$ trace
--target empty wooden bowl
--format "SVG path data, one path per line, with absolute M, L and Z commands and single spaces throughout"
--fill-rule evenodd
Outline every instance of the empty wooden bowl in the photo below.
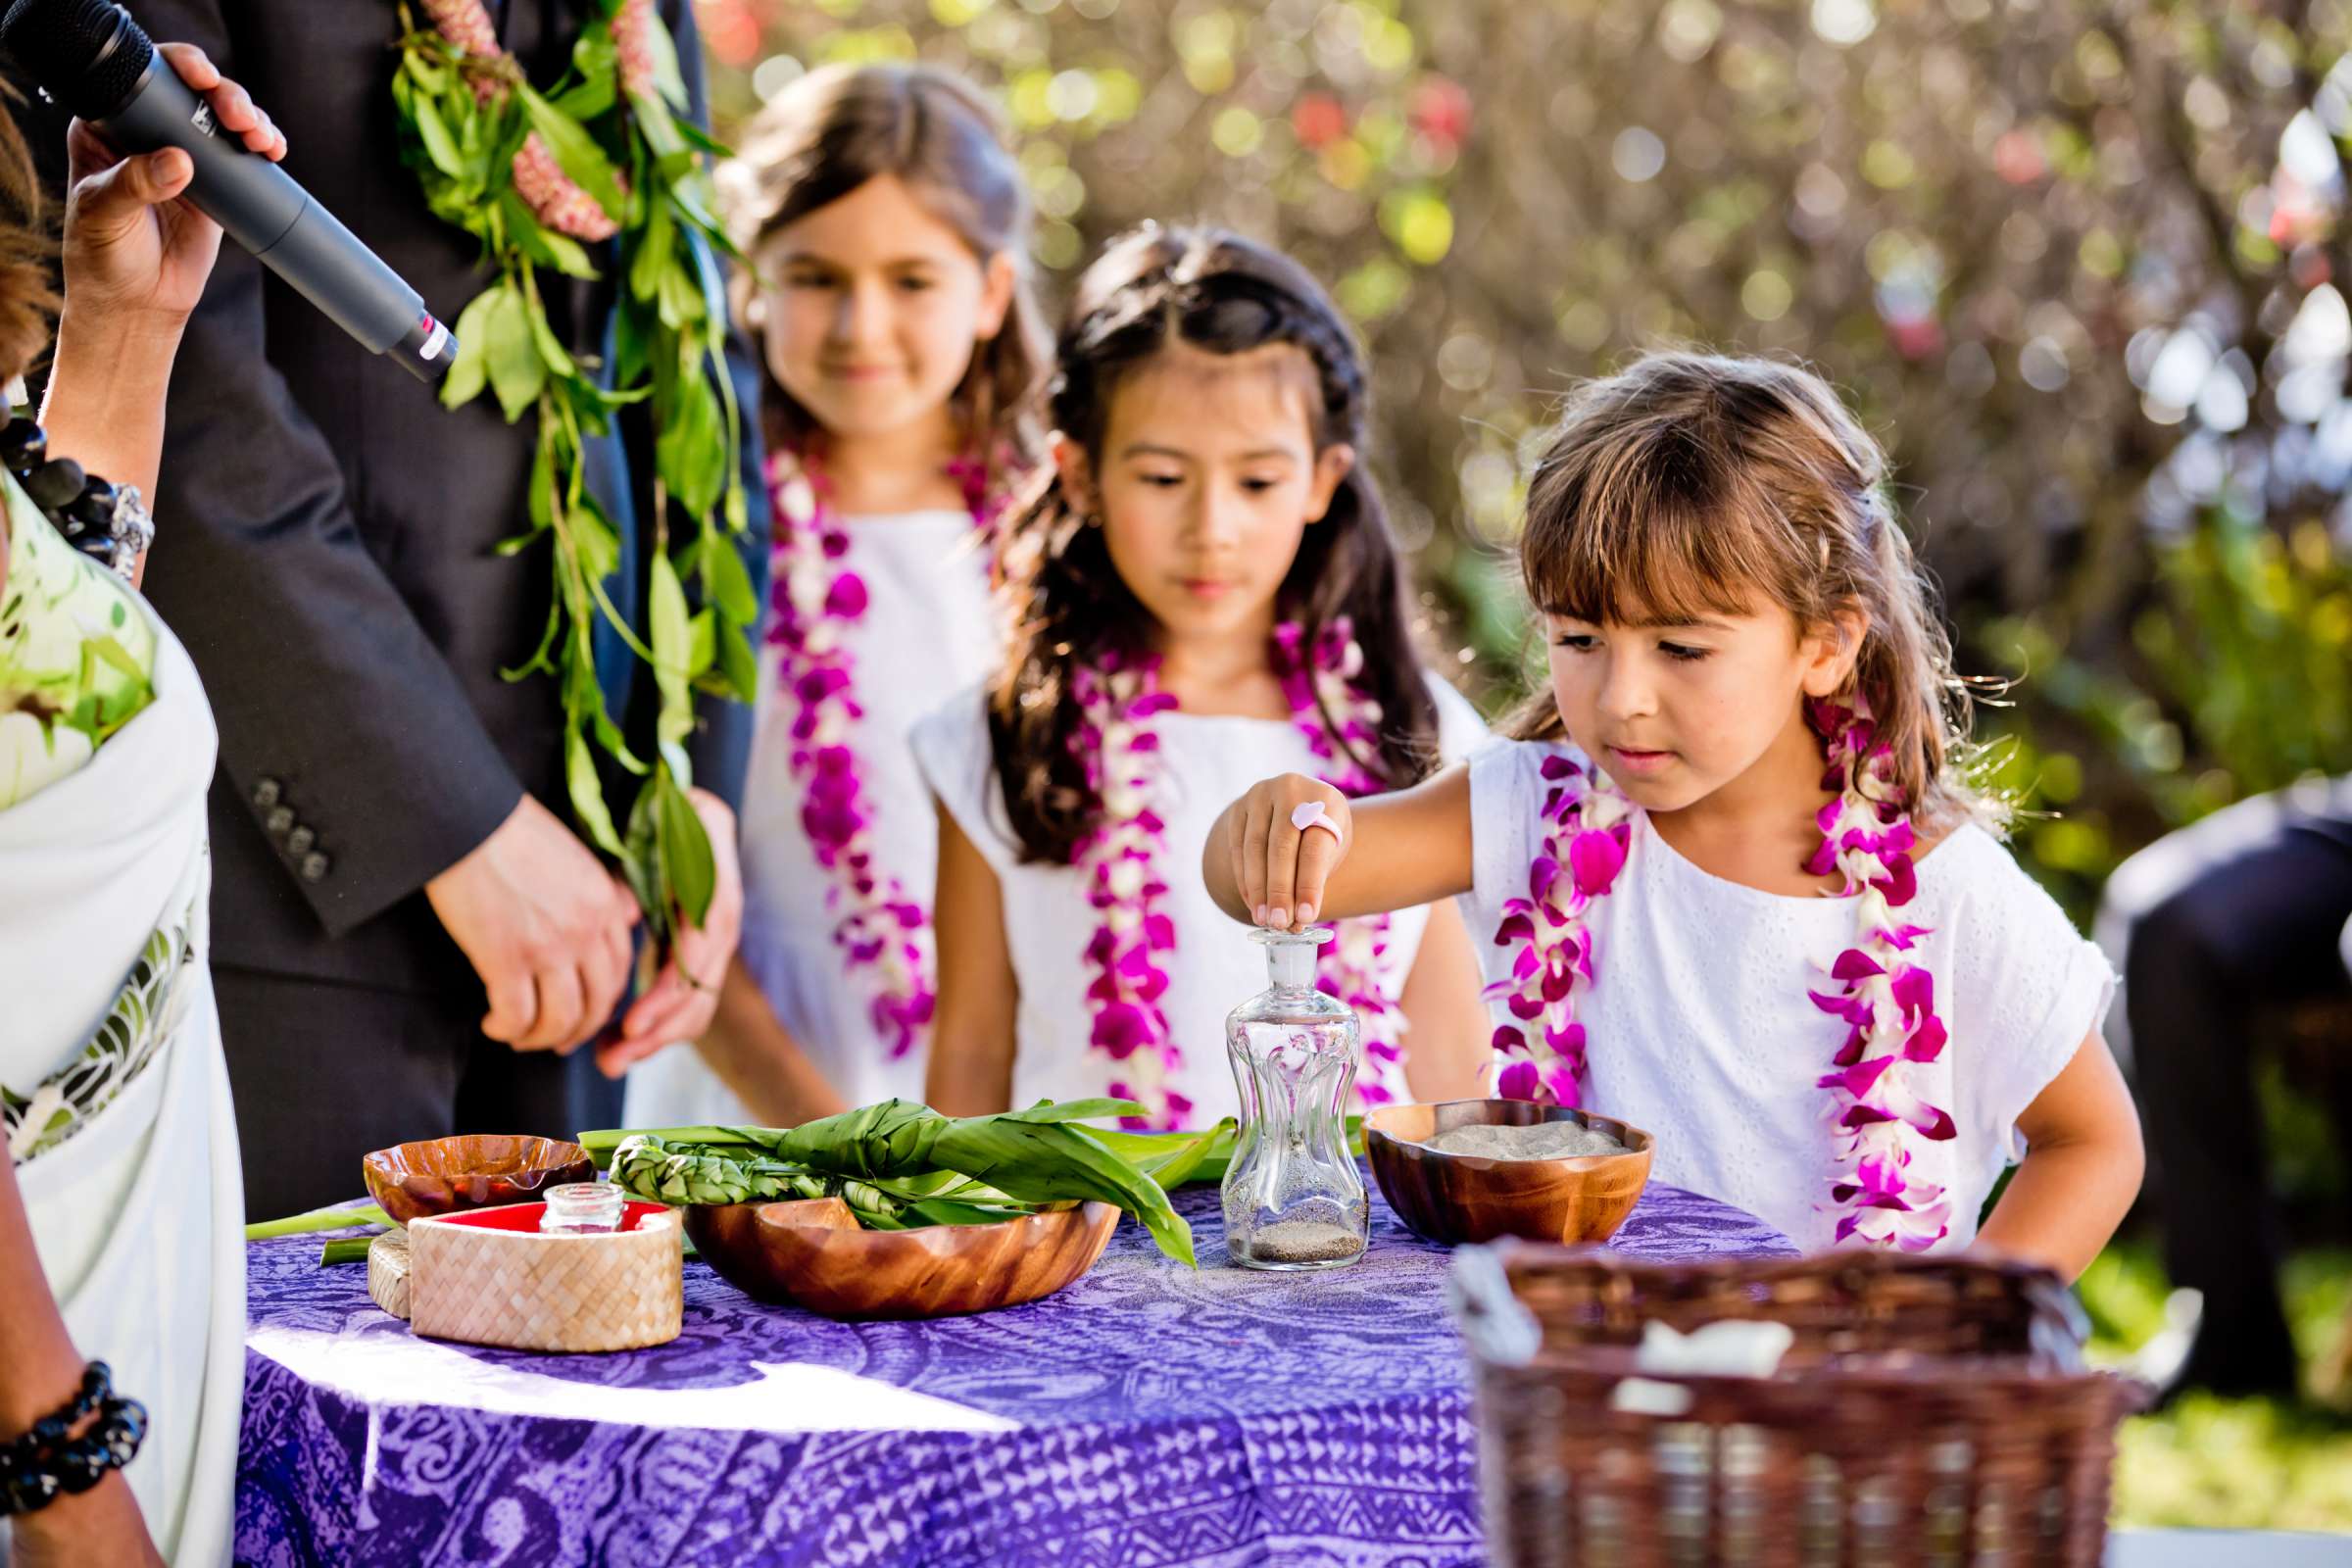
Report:
M 1444 1244 L 1489 1241 L 1507 1235 L 1553 1243 L 1598 1243 L 1610 1238 L 1630 1214 L 1648 1179 L 1654 1144 L 1650 1134 L 1612 1118 L 1521 1100 L 1494 1099 L 1389 1105 L 1370 1112 L 1364 1122 L 1366 1148 L 1376 1179 L 1391 1206 L 1414 1233 Z M 1479 1124 L 1529 1125 L 1549 1121 L 1573 1121 L 1611 1134 L 1627 1146 L 1628 1152 L 1537 1160 L 1512 1160 L 1444 1152 L 1423 1147 L 1423 1141 L 1462 1126 Z
M 760 1301 L 797 1305 L 829 1317 L 852 1319 L 913 1319 L 980 1312 L 1036 1300 L 1059 1291 L 1088 1271 L 1101 1256 L 1119 1219 L 1119 1208 L 1101 1202 L 979 1226 L 939 1225 L 896 1232 L 859 1229 L 847 1204 L 837 1198 L 808 1200 L 691 1206 L 685 1227 L 701 1256 L 723 1278 Z
M 580 1144 L 525 1135 L 463 1135 L 403 1144 L 365 1155 L 364 1176 L 369 1195 L 393 1218 L 404 1226 L 416 1220 L 466 1210 L 531 1201 L 549 1185 L 595 1180 L 594 1163 Z

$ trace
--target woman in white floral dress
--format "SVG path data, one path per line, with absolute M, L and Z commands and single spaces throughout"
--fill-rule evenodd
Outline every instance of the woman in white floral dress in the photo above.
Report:
M 205 803 L 217 750 L 212 714 L 187 655 L 127 583 L 68 543 L 13 472 L 0 476 L 0 1446 L 16 1444 L 47 1416 L 76 1410 L 86 1358 L 110 1365 L 115 1389 L 146 1408 L 145 1443 L 122 1470 L 46 1501 L 18 1475 L 1 1500 L 0 1559 L 29 1565 L 221 1564 L 228 1560 L 243 1357 L 242 1202 L 236 1140 L 205 952 L 209 870 Z M 182 325 L 210 271 L 220 232 L 175 198 L 192 173 L 186 154 L 172 151 L 120 161 L 77 122 L 63 247 L 66 289 L 45 409 L 46 454 L 20 423 L 1 444 L 34 491 L 80 482 L 71 469 L 36 461 L 74 459 L 94 474 L 153 492 L 167 382 Z M 37 232 L 0 226 L 0 379 L 18 376 L 44 346 L 47 295 Z M 282 157 L 282 137 L 197 51 L 167 45 L 164 53 L 252 152 Z M 0 186 L 13 213 L 34 210 L 27 148 L 0 118 Z M 32 1468 L 49 1476 L 73 1473 L 45 1448 Z M 89 1418 L 76 1415 L 67 1431 L 87 1438 Z

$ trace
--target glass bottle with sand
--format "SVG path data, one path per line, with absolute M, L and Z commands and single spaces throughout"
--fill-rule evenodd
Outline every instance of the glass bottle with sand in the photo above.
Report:
M 1361 1258 L 1368 1241 L 1368 1194 L 1347 1146 L 1345 1113 L 1360 1064 L 1360 1023 L 1351 1008 L 1316 988 L 1317 949 L 1335 934 L 1326 927 L 1298 933 L 1256 929 L 1251 937 L 1267 947 L 1271 985 L 1228 1015 L 1226 1040 L 1242 1106 L 1237 1151 L 1221 1189 L 1228 1249 L 1234 1263 L 1260 1269 L 1308 1270 L 1345 1266 Z

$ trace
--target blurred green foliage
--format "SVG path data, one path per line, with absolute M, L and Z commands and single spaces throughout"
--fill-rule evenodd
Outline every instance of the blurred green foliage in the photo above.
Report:
M 1406 544 L 1419 556 L 1434 643 L 1455 656 L 1472 690 L 1499 703 L 1524 683 L 1526 628 L 1508 552 L 1550 400 L 1570 381 L 1668 340 L 1806 357 L 1832 375 L 1892 449 L 1906 510 L 1942 583 L 1971 672 L 2026 677 L 1984 728 L 2006 739 L 2001 778 L 2033 791 L 2020 848 L 2079 914 L 2116 859 L 2178 822 L 2309 767 L 2346 768 L 2345 471 L 2352 464 L 2337 139 L 2352 128 L 2352 4 L 2210 6 L 2180 0 L 1666 0 L 1662 5 L 1478 0 L 699 0 L 721 130 L 814 63 L 920 56 L 962 70 L 1000 95 L 1038 203 L 1037 258 L 1052 292 L 1113 231 L 1146 218 L 1214 220 L 1280 242 L 1328 280 L 1363 328 L 1377 370 L 1380 466 Z
M 2161 1412 L 2129 1420 L 2120 1434 L 2115 1504 L 2118 1522 L 2141 1528 L 2352 1530 L 2352 1420 L 2340 1410 L 2293 1406 L 2278 1401 L 2191 1396 Z M 2078 1290 L 2094 1322 L 2093 1355 L 2111 1362 L 2123 1360 L 2162 1328 L 2168 1285 L 2151 1248 L 2119 1243 L 2093 1263 Z M 2344 1364 L 2344 1336 L 2352 1327 L 2352 1252 L 2331 1250 L 2307 1252 L 2291 1260 L 2282 1284 L 2292 1325 L 2306 1365 Z M 2315 1391 L 2339 1406 L 2352 1388 Z

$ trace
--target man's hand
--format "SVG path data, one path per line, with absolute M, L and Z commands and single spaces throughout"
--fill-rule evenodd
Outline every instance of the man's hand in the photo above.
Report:
M 639 915 L 634 901 L 586 845 L 534 798 L 526 794 L 507 820 L 467 856 L 425 885 L 434 911 L 481 977 L 490 1002 L 482 1033 L 518 1049 L 571 1051 L 591 1038 L 608 1020 L 629 981 L 632 927 Z M 731 836 L 722 864 L 731 880 L 733 867 Z
M 620 1037 L 598 1047 L 598 1066 L 610 1077 L 619 1077 L 628 1066 L 672 1044 L 698 1039 L 710 1026 L 740 933 L 743 901 L 734 813 L 721 799 L 698 787 L 687 792 L 710 841 L 717 874 L 711 902 L 702 927 L 679 924 L 673 953 L 649 990 L 630 1008 L 620 1024 Z

